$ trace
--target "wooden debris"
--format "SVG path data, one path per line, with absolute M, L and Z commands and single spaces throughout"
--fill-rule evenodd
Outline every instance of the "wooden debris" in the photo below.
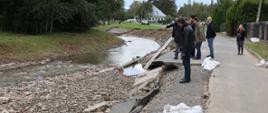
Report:
M 115 103 L 118 103 L 118 101 L 113 101 L 107 102 L 109 101 L 105 101 L 100 103 L 99 103 L 92 106 L 89 106 L 86 110 L 85 108 L 84 112 L 91 112 L 99 108 L 106 106 L 110 106 Z
M 171 36 L 166 43 L 159 49 L 149 61 L 150 62 L 147 62 L 144 68 L 144 69 L 148 69 L 152 62 L 158 57 L 161 52 L 165 50 L 172 41 L 173 39 Z

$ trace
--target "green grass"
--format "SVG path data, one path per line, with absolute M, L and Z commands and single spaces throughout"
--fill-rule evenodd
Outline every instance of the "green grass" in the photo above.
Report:
M 252 43 L 254 42 L 246 42 L 246 46 L 251 49 L 257 53 L 262 57 L 267 60 L 268 60 L 268 42 Z
M 94 29 L 92 29 L 85 33 L 54 33 L 42 35 L 27 35 L 10 33 L 4 32 L 0 32 L 0 61 L 11 60 L 21 61 L 30 60 L 37 60 L 50 57 L 58 57 L 71 55 L 101 51 L 119 44 L 121 41 L 117 38 L 108 33 Z
M 144 25 L 137 23 L 138 24 L 130 23 L 120 23 L 122 24 L 117 24 L 103 25 L 97 26 L 96 29 L 100 30 L 105 31 L 113 27 L 118 28 L 126 29 L 130 29 L 145 30 L 152 30 L 161 29 L 161 25 L 160 24 L 156 24 Z

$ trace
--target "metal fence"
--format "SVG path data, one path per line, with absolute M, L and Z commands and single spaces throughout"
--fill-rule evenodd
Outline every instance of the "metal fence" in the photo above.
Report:
M 251 37 L 257 37 L 263 40 L 268 40 L 268 22 L 266 21 L 267 22 L 253 23 L 249 23 L 248 26 L 248 35 L 246 36 Z

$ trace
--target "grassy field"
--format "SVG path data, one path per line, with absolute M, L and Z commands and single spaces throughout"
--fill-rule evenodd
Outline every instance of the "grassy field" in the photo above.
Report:
M 145 30 L 150 30 L 161 29 L 161 25 L 160 24 L 156 24 L 144 25 L 137 23 L 138 24 L 130 23 L 123 23 L 119 24 L 113 23 L 115 24 L 105 25 L 101 25 L 96 27 L 96 29 L 100 30 L 105 31 L 113 27 L 115 28 L 130 29 Z
M 54 33 L 42 35 L 28 35 L 9 33 L 4 32 L 0 32 L 0 62 L 8 62 L 11 60 L 20 61 L 37 60 L 46 58 L 51 57 L 59 57 L 78 54 L 100 51 L 119 45 L 121 42 L 121 40 L 108 33 L 94 29 L 92 29 L 85 33 Z
M 258 43 L 246 42 L 246 46 L 251 49 L 257 53 L 262 57 L 267 60 L 268 60 L 268 42 L 262 42 Z

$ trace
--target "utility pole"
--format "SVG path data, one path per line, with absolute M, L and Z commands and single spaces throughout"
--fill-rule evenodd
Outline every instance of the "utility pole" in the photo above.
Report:
M 262 5 L 262 1 L 264 0 L 260 0 L 259 3 L 258 11 L 257 14 L 256 23 L 259 23 L 260 19 L 261 11 Z
M 188 12 L 188 15 L 186 16 L 188 16 L 192 15 L 190 13 L 192 9 L 191 0 L 188 0 L 189 8 L 187 12 Z
M 211 6 L 214 4 L 214 0 L 211 0 Z

